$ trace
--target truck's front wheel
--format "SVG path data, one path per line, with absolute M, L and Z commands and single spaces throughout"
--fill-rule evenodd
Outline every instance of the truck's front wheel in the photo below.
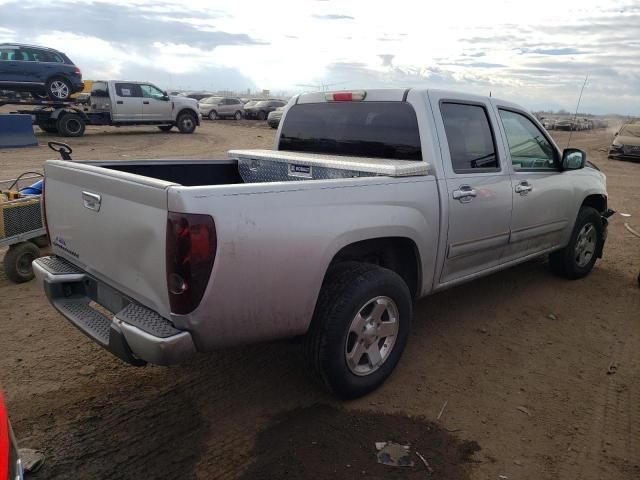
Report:
M 182 112 L 178 117 L 176 123 L 178 128 L 181 133 L 193 133 L 196 128 L 196 120 L 193 114 L 186 112 Z
M 342 398 L 355 398 L 366 394 L 380 386 L 392 372 L 398 362 L 407 342 L 412 314 L 412 300 L 408 287 L 401 277 L 393 271 L 374 265 L 355 262 L 345 262 L 332 267 L 323 285 L 310 328 L 305 340 L 305 353 L 312 368 L 332 391 Z
M 592 270 L 597 259 L 599 250 L 603 247 L 604 229 L 601 217 L 597 210 L 591 207 L 583 206 L 579 211 L 569 243 L 564 249 L 551 253 L 549 259 L 551 268 L 554 273 L 569 279 L 577 279 L 588 275 Z

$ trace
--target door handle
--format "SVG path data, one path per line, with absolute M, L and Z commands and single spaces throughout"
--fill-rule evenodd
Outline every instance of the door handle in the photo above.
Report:
M 533 190 L 533 186 L 526 181 L 524 181 L 515 186 L 515 192 L 520 194 L 521 195 L 525 195 L 529 193 L 529 192 Z
M 143 104 L 147 104 L 148 106 L 149 102 L 150 101 L 143 101 Z
M 123 104 L 123 101 L 118 100 L 116 103 L 119 104 Z
M 461 185 L 458 190 L 454 190 L 452 194 L 454 199 L 459 200 L 464 203 L 469 202 L 475 197 L 477 196 L 477 191 L 468 185 Z

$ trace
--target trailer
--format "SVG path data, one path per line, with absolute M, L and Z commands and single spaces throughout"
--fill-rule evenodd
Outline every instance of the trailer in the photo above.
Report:
M 18 193 L 35 180 L 42 180 L 42 174 L 34 172 L 27 172 L 18 178 L 0 181 L 0 247 L 9 247 L 4 256 L 3 263 L 5 274 L 8 279 L 16 283 L 23 283 L 33 278 L 32 261 L 40 256 L 40 249 L 49 245 L 48 239 L 41 212 L 41 195 L 22 194 Z
M 150 83 L 127 81 L 93 81 L 92 89 L 84 104 L 50 100 L 30 99 L 0 98 L 0 106 L 8 104 L 23 106 L 27 105 L 37 107 L 29 110 L 19 110 L 15 113 L 31 114 L 33 123 L 45 132 L 67 137 L 79 137 L 83 135 L 87 125 L 113 126 L 117 127 L 124 126 L 152 125 L 158 127 L 161 131 L 168 132 L 175 126 L 182 133 L 193 133 L 200 122 L 200 115 L 197 101 L 184 97 L 170 96 Z

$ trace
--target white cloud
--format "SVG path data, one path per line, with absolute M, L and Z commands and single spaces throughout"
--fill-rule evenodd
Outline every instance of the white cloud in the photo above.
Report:
M 82 12 L 82 32 L 69 17 L 48 19 L 46 24 L 69 30 L 64 33 L 34 33 L 33 17 L 25 14 L 20 22 L 20 11 L 43 12 L 52 4 L 38 0 L 15 1 L 1 11 L 18 11 L 14 21 L 0 16 L 0 38 L 44 43 L 65 51 L 82 67 L 86 77 L 156 72 L 166 84 L 187 76 L 194 87 L 238 88 L 254 87 L 296 91 L 300 84 L 328 84 L 339 82 L 347 88 L 361 87 L 361 81 L 378 86 L 433 85 L 503 96 L 539 108 L 546 101 L 571 110 L 585 75 L 591 76 L 583 101 L 597 111 L 617 111 L 640 114 L 640 5 L 637 0 L 614 0 L 607 2 L 592 0 L 539 0 L 525 9 L 519 0 L 457 1 L 422 4 L 407 0 L 395 0 L 392 5 L 357 0 L 325 1 L 282 0 L 277 2 L 217 0 L 214 5 L 202 0 L 182 4 L 174 0 L 97 3 L 60 0 L 60 5 Z M 109 13 L 110 23 L 105 27 L 103 10 Z

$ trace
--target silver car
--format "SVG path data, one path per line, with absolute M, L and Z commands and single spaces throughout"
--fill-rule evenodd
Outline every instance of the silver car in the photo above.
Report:
M 215 120 L 219 118 L 233 118 L 236 120 L 241 120 L 244 115 L 244 105 L 238 98 L 220 97 L 214 97 L 205 98 L 199 101 L 199 110 L 203 117 L 207 117 L 211 120 Z

